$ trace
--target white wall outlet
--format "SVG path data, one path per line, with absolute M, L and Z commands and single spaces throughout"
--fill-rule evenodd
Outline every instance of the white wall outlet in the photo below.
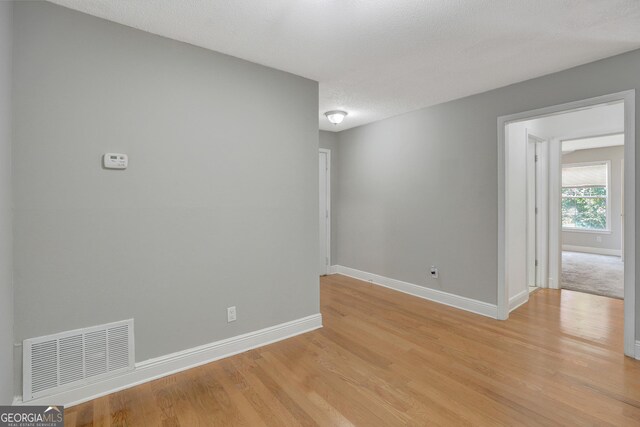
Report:
M 434 266 L 431 266 L 430 269 L 430 273 L 432 278 L 436 279 L 439 277 L 439 273 L 438 269 Z
M 596 242 L 602 242 L 602 237 L 600 236 L 596 236 L 595 238 Z
M 228 323 L 235 321 L 236 321 L 236 307 L 234 306 L 227 308 L 227 315 Z

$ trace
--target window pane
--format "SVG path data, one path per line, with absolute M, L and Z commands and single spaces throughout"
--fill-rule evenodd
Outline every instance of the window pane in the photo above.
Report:
M 589 229 L 603 230 L 607 228 L 606 219 L 606 197 L 594 197 L 590 198 L 580 197 L 563 197 L 562 202 L 562 225 L 566 228 Z

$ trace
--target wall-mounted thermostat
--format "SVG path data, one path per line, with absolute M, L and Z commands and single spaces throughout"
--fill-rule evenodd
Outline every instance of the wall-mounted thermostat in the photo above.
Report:
M 126 169 L 128 165 L 128 157 L 126 154 L 114 153 L 106 153 L 103 158 L 103 164 L 106 169 Z

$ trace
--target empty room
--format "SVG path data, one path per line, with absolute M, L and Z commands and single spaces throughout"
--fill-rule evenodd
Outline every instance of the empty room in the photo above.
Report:
M 7 1 L 0 1 L 0 426 L 177 426 L 640 425 L 640 294 L 637 290 L 636 184 L 640 125 L 640 3 L 635 0 L 485 0 L 346 1 L 326 0 L 239 1 L 93 0 Z

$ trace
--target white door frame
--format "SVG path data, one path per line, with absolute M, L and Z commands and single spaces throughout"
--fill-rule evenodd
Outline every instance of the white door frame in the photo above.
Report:
M 561 140 L 557 138 L 553 138 L 549 144 L 549 164 L 548 191 L 549 195 L 548 204 L 549 241 L 548 254 L 549 261 L 548 280 L 549 288 L 554 289 L 561 289 L 561 275 L 562 235 L 561 212 L 561 181 L 562 159 Z
M 505 172 L 506 167 L 505 142 L 506 138 L 505 129 L 506 124 L 555 114 L 565 111 L 591 107 L 596 105 L 619 101 L 623 101 L 625 118 L 624 123 L 625 143 L 624 147 L 625 163 L 624 179 L 625 183 L 624 200 L 625 208 L 624 227 L 625 261 L 624 278 L 624 354 L 635 358 L 635 292 L 636 288 L 635 277 L 635 146 L 636 142 L 635 127 L 635 89 L 616 93 L 523 112 L 499 117 L 497 121 L 498 147 L 498 282 L 497 306 L 498 319 L 507 320 L 509 315 L 508 296 L 508 283 L 506 283 L 506 216 L 505 203 L 506 199 Z
M 624 173 L 625 169 L 625 158 L 621 162 L 621 169 L 622 175 L 621 184 L 621 194 L 622 198 L 621 215 L 621 258 L 622 262 L 625 262 L 625 253 L 624 249 L 625 241 L 624 235 L 625 209 L 625 199 L 624 195 L 625 189 L 625 177 Z
M 529 218 L 527 226 L 533 228 L 534 245 L 527 244 L 528 248 L 534 247 L 533 267 L 535 274 L 535 281 L 534 286 L 541 288 L 548 288 L 548 274 L 547 272 L 549 239 L 548 226 L 548 147 L 549 141 L 534 134 L 527 128 L 527 138 L 531 144 L 531 139 L 535 140 L 534 156 L 534 166 L 535 172 L 532 177 L 528 170 L 527 177 L 528 191 L 532 191 L 529 179 L 534 179 L 534 197 L 528 196 L 529 201 L 534 200 L 534 213 L 531 212 L 531 207 L 527 207 L 527 212 L 533 216 Z M 529 255 L 528 268 L 532 268 L 531 261 L 531 256 Z M 528 238 L 532 237 L 530 229 L 528 232 Z
M 526 236 L 527 258 L 527 296 L 530 286 L 537 286 L 538 267 L 536 263 L 538 259 L 537 246 L 537 219 L 538 215 L 535 211 L 538 205 L 537 194 L 537 182 L 538 177 L 537 170 L 537 150 L 536 146 L 539 139 L 532 134 L 529 129 L 525 129 L 527 146 L 526 153 L 526 193 L 527 232 Z
M 327 270 L 323 274 L 329 274 L 331 267 L 331 198 L 331 149 L 319 149 L 319 153 L 325 153 L 327 161 L 326 180 L 326 193 L 327 197 L 326 204 L 327 209 L 326 222 L 326 246 Z
M 549 238 L 549 197 L 548 192 L 549 184 L 549 140 L 543 139 L 536 144 L 536 154 L 538 159 L 536 163 L 536 175 L 537 179 L 536 186 L 536 205 L 538 208 L 538 214 L 536 218 L 536 235 L 537 239 L 536 256 L 538 260 L 537 277 L 537 281 L 536 286 L 543 288 L 548 288 Z

